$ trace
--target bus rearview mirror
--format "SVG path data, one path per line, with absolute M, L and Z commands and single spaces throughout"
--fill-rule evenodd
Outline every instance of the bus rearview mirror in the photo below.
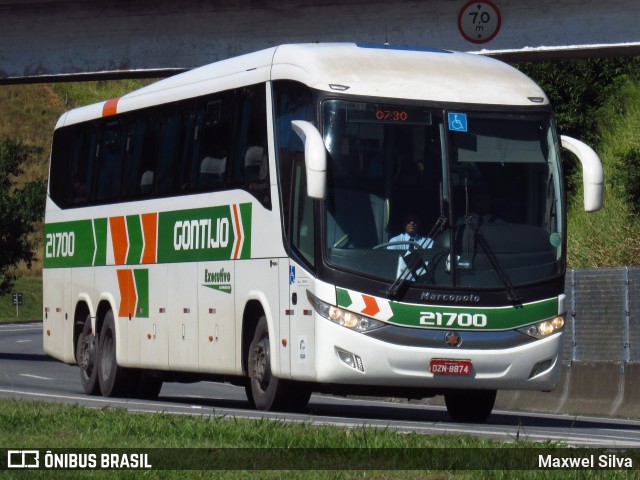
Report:
M 301 120 L 294 120 L 291 122 L 293 131 L 300 137 L 304 145 L 306 174 L 307 180 L 307 194 L 310 198 L 319 199 L 324 199 L 326 196 L 326 174 L 327 166 L 326 149 L 321 134 L 314 125 L 309 122 Z
M 584 195 L 584 209 L 589 212 L 599 210 L 603 205 L 603 195 L 604 177 L 602 165 L 600 159 L 593 149 L 584 143 L 576 139 L 562 135 L 561 137 L 562 147 L 571 152 L 579 159 L 582 165 L 583 173 Z

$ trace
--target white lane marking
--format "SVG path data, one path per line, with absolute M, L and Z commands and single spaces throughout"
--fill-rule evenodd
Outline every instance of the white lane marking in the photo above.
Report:
M 4 328 L 0 328 L 0 332 L 4 333 L 5 332 L 30 332 L 35 331 L 42 330 L 42 326 L 37 328 L 20 328 L 12 329 Z
M 28 343 L 32 341 L 30 340 L 19 340 L 14 343 Z
M 19 376 L 27 377 L 41 380 L 45 380 L 50 381 L 54 379 L 52 378 L 45 377 L 29 374 L 19 374 Z

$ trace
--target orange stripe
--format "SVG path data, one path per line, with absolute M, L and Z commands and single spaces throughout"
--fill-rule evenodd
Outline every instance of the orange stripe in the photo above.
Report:
M 365 304 L 365 308 L 361 312 L 362 314 L 373 317 L 380 312 L 380 309 L 375 298 L 367 295 L 361 294 Z
M 240 222 L 239 222 L 237 206 L 235 203 L 233 206 L 233 213 L 238 237 L 236 246 L 235 250 L 233 254 L 233 259 L 238 259 L 241 245 L 243 237 L 242 236 L 242 232 Z
M 117 106 L 120 99 L 120 97 L 112 99 L 108 100 L 107 100 L 103 106 L 102 116 L 104 117 L 111 116 L 117 114 Z
M 117 274 L 121 300 L 120 302 L 119 317 L 125 317 L 134 316 L 137 299 L 133 274 L 133 270 L 117 270 Z
M 118 265 L 124 265 L 126 262 L 126 257 L 128 249 L 128 241 L 125 221 L 125 217 L 121 216 L 122 217 L 110 217 L 109 219 L 115 262 Z
M 141 262 L 143 264 L 151 264 L 156 263 L 157 241 L 157 213 L 150 213 L 146 214 L 142 214 L 141 217 L 145 244 Z

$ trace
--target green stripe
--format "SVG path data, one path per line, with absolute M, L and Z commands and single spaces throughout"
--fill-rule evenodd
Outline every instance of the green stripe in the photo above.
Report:
M 143 247 L 143 240 L 141 220 L 139 215 L 126 216 L 126 221 L 128 238 L 129 248 L 126 260 L 126 264 L 132 265 L 139 264 L 141 258 Z
M 158 218 L 157 263 L 222 260 L 232 259 L 235 238 L 232 208 L 229 204 L 221 206 L 159 213 Z M 107 264 L 108 218 L 103 218 L 91 219 L 45 224 L 45 245 L 44 268 L 52 268 L 90 266 L 103 266 Z M 140 215 L 130 215 L 125 218 L 127 228 L 129 247 L 125 264 L 136 265 L 140 263 L 144 245 L 144 241 Z M 242 226 L 243 244 L 239 255 L 240 259 L 251 258 L 251 241 L 252 203 L 239 204 L 239 212 Z
M 427 328 L 485 330 L 501 330 L 512 329 L 556 316 L 558 312 L 558 298 L 554 298 L 528 304 L 518 308 L 513 306 L 493 307 L 472 307 L 466 306 L 446 307 L 438 306 L 405 304 L 397 302 L 391 302 L 390 304 L 393 315 L 388 321 L 396 325 Z M 453 319 L 453 315 L 465 314 L 472 317 L 479 314 L 486 315 L 487 323 L 486 327 L 475 327 L 471 325 L 467 327 L 461 327 L 456 321 L 453 325 L 447 325 L 447 321 Z M 442 325 L 425 326 L 420 324 L 420 319 L 431 313 L 441 315 Z
M 106 265 L 106 256 L 107 234 L 107 218 L 102 218 L 98 219 L 93 219 L 93 226 L 95 234 L 96 245 L 95 250 L 95 255 L 94 266 L 102 266 Z
M 435 329 L 474 330 L 505 330 L 512 329 L 554 317 L 558 315 L 558 300 L 556 296 L 552 298 L 526 304 L 521 307 L 508 306 L 488 307 L 476 307 L 464 305 L 458 306 L 442 306 L 413 304 L 391 301 L 380 298 L 376 298 L 379 304 L 388 303 L 393 314 L 386 322 L 401 326 Z M 350 309 L 353 303 L 349 291 L 341 288 L 336 288 L 337 303 L 341 308 Z M 486 316 L 486 325 L 481 327 L 472 325 L 467 326 L 461 326 L 458 320 L 462 318 L 464 322 L 482 315 Z M 430 325 L 421 324 L 421 318 L 424 323 L 429 321 Z M 451 319 L 455 319 L 451 324 L 447 324 Z M 360 295 L 356 291 L 352 295 Z M 441 321 L 438 326 L 438 317 Z
M 242 221 L 243 230 L 244 238 L 244 243 L 239 258 L 250 258 L 251 254 L 251 227 L 250 229 L 252 218 L 252 204 L 248 203 L 240 204 L 239 208 Z
M 134 280 L 136 286 L 137 302 L 135 317 L 140 318 L 149 318 L 149 273 L 148 269 L 137 269 L 133 270 Z
M 43 264 L 45 268 L 86 266 L 93 264 L 95 246 L 93 232 L 93 224 L 91 220 L 83 220 L 79 221 L 63 222 L 51 224 L 46 224 L 44 228 L 45 238 L 44 260 Z

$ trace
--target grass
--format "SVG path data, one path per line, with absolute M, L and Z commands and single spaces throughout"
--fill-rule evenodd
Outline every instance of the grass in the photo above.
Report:
M 538 453 L 568 455 L 576 449 L 564 449 L 558 445 L 526 443 L 500 443 L 459 435 L 423 435 L 415 433 L 398 433 L 391 430 L 360 427 L 350 429 L 262 419 L 248 420 L 215 416 L 187 416 L 162 413 L 150 414 L 133 414 L 121 409 L 88 409 L 75 406 L 15 400 L 0 400 L 0 446 L 12 449 L 69 449 L 78 452 L 112 452 L 116 449 L 128 449 L 132 452 L 147 452 L 156 471 L 117 471 L 117 478 L 230 478 L 381 479 L 405 479 L 442 480 L 486 478 L 504 479 L 519 478 L 530 479 L 637 478 L 637 472 L 572 470 L 513 470 L 523 465 L 537 466 Z M 29 471 L 28 478 L 105 478 L 115 476 L 113 471 L 78 472 L 80 471 Z M 23 478 L 22 472 L 0 472 L 0 478 Z M 425 470 L 425 465 L 445 465 L 440 470 Z M 194 470 L 205 465 L 214 470 Z M 172 472 L 158 468 L 174 468 Z M 634 460 L 640 460 L 636 451 Z
M 20 321 L 42 320 L 43 305 L 42 294 L 42 281 L 41 277 L 31 276 L 22 276 L 16 283 L 12 292 L 19 292 L 23 293 L 23 305 L 18 308 L 18 317 L 16 314 L 16 308 L 12 303 L 12 293 L 0 297 L 0 323 Z

